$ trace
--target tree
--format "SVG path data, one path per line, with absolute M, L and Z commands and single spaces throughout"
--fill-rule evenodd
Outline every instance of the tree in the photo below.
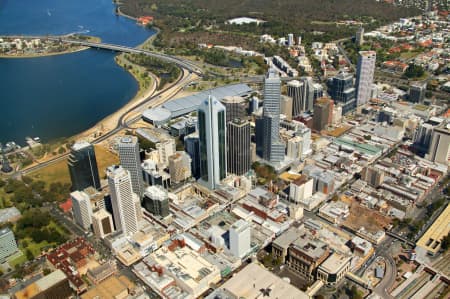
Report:
M 411 63 L 406 70 L 404 74 L 405 77 L 410 78 L 418 78 L 423 76 L 425 72 L 424 68 L 421 66 Z
M 26 249 L 25 254 L 26 252 L 26 256 L 28 260 L 28 261 L 32 261 L 34 258 L 34 256 L 32 252 L 28 249 Z

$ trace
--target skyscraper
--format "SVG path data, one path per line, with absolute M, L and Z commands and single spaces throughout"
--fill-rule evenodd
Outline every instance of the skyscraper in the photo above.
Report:
M 423 103 L 423 102 L 425 98 L 426 87 L 427 83 L 425 82 L 416 82 L 412 84 L 411 85 L 409 89 L 409 101 L 415 103 Z
M 104 237 L 108 235 L 114 231 L 114 227 L 112 218 L 111 214 L 104 209 L 100 209 L 92 215 L 92 221 L 93 229 L 95 236 L 96 236 L 103 239 Z
M 200 182 L 211 190 L 215 189 L 226 176 L 227 171 L 226 158 L 226 114 L 225 107 L 215 98 L 210 96 L 200 104 L 198 112 L 198 120 L 200 148 L 200 169 L 201 177 Z
M 245 120 L 235 119 L 227 124 L 227 164 L 228 172 L 238 175 L 242 175 L 246 173 L 250 170 L 251 164 L 251 150 L 250 145 L 251 141 L 250 128 L 250 123 Z
M 439 163 L 445 165 L 449 165 L 450 157 L 450 124 L 446 124 L 434 129 L 428 155 L 425 157 L 431 161 Z
M 199 136 L 197 132 L 191 134 L 184 137 L 184 142 L 185 150 L 189 155 L 191 158 L 191 171 L 192 175 L 195 179 L 199 179 L 200 177 L 200 161 Z
M 132 185 L 133 192 L 139 196 L 142 196 L 143 190 L 143 186 L 141 166 L 139 147 L 138 139 L 133 136 L 123 136 L 119 141 L 118 145 L 118 149 L 120 161 L 121 166 L 130 173 Z
M 364 41 L 364 29 L 361 25 L 361 27 L 359 27 L 356 33 L 355 40 L 356 45 L 359 46 L 359 47 L 363 45 Z
M 376 51 L 359 51 L 359 57 L 357 66 L 356 79 L 356 91 L 357 105 L 359 106 L 367 103 L 370 99 L 373 81 L 375 69 L 376 55 Z
M 287 117 L 285 118 L 290 121 L 292 120 L 293 103 L 293 99 L 290 97 L 286 96 L 282 95 L 284 96 L 281 96 L 281 108 L 280 113 Z
M 182 151 L 178 151 L 173 155 L 169 157 L 169 170 L 171 181 L 175 183 L 179 183 L 191 177 L 191 158 L 186 152 Z
M 72 190 L 83 190 L 91 186 L 98 190 L 101 187 L 95 153 L 93 145 L 85 141 L 81 141 L 74 144 L 71 149 L 68 160 L 68 166 L 72 184 Z
M 433 134 L 434 126 L 430 123 L 421 123 L 417 128 L 413 138 L 413 144 L 412 146 L 415 153 L 420 156 L 423 157 L 428 153 L 431 143 Z
M 332 78 L 328 82 L 328 87 L 329 87 L 328 91 L 332 99 L 338 103 L 342 103 L 342 113 L 345 114 L 355 109 L 356 107 L 356 98 L 355 94 L 356 90 L 353 86 L 353 77 L 351 74 L 344 72 L 340 72 L 338 75 Z
M 287 92 L 288 96 L 292 97 L 293 101 L 293 117 L 297 117 L 306 111 L 312 111 L 313 107 L 314 95 L 315 89 L 313 81 L 311 77 L 301 77 L 300 81 L 294 80 L 287 82 Z
M 150 213 L 157 216 L 165 217 L 169 215 L 169 209 L 168 194 L 166 190 L 160 186 L 150 186 L 152 187 L 147 187 L 144 193 L 143 204 L 144 208 Z
M 247 114 L 246 112 L 247 106 L 247 104 L 244 98 L 237 96 L 228 96 L 223 98 L 220 102 L 225 106 L 226 110 L 226 123 L 227 123 L 235 119 L 245 119 Z
M 138 231 L 139 214 L 138 208 L 140 205 L 139 197 L 133 192 L 132 187 L 131 177 L 129 172 L 120 166 L 112 166 L 107 169 L 107 175 L 113 209 L 113 214 L 115 225 L 117 230 L 122 230 L 123 234 L 132 234 Z
M 322 130 L 326 129 L 326 128 L 331 122 L 333 107 L 333 102 L 331 99 L 325 98 L 321 98 L 316 101 L 316 104 L 314 105 L 313 126 L 313 130 L 319 132 Z
M 70 194 L 72 202 L 72 209 L 75 221 L 79 225 L 85 230 L 89 230 L 90 226 L 92 222 L 92 209 L 89 195 L 82 191 L 75 191 Z
M 18 252 L 19 250 L 17 246 L 17 245 L 14 234 L 10 228 L 6 227 L 0 230 L 0 263 L 4 263 L 8 257 Z
M 263 118 L 263 134 L 262 158 L 271 162 L 281 162 L 284 158 L 285 144 L 281 141 L 279 133 L 280 111 L 281 84 L 281 80 L 274 70 L 271 69 L 266 76 L 264 82 L 264 95 Z
M 158 151 L 159 157 L 159 163 L 164 167 L 168 166 L 169 161 L 169 157 L 174 154 L 175 154 L 176 150 L 176 145 L 175 140 L 171 138 L 156 144 L 156 150 Z
M 242 258 L 250 251 L 251 239 L 251 227 L 249 223 L 244 220 L 240 219 L 233 224 L 229 229 L 230 247 L 230 251 L 235 257 Z

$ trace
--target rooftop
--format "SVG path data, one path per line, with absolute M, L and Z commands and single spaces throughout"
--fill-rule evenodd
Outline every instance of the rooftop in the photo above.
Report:
M 43 291 L 67 278 L 65 274 L 61 270 L 57 270 L 45 276 L 21 290 L 15 293 L 15 298 L 20 299 L 25 299 L 32 298 Z
M 248 299 L 265 298 L 302 299 L 307 299 L 309 296 L 282 279 L 260 266 L 254 263 L 247 266 L 235 275 L 222 286 L 207 297 L 207 299 L 213 299 L 217 298 L 224 299 L 244 298 Z
M 241 96 L 249 94 L 253 91 L 248 85 L 244 84 L 232 84 L 196 93 L 196 94 L 180 98 L 165 103 L 162 107 L 170 111 L 172 116 L 173 117 L 177 117 L 197 110 L 199 105 L 209 96 L 211 96 L 219 100 L 221 100 L 227 96 Z
M 349 255 L 345 255 L 335 252 L 327 258 L 319 267 L 328 273 L 336 273 L 340 271 L 340 269 L 350 262 L 351 258 L 351 256 Z
M 82 295 L 81 296 L 82 299 L 86 299 L 109 298 L 124 298 L 121 296 L 125 291 L 128 295 L 129 290 L 133 288 L 134 284 L 125 276 L 115 277 L 117 276 L 112 276 L 105 280 L 95 287 L 91 289 Z

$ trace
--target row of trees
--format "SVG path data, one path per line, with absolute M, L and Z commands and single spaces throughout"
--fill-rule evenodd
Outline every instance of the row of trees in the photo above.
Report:
M 127 54 L 126 59 L 133 63 L 144 67 L 161 79 L 158 89 L 162 89 L 166 84 L 173 82 L 180 76 L 180 69 L 172 63 L 168 63 L 156 58 L 142 54 L 134 55 Z

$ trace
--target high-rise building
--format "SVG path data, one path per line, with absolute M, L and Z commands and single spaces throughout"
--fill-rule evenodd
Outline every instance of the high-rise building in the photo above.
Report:
M 4 263 L 5 262 L 7 258 L 16 253 L 19 251 L 16 242 L 14 235 L 10 228 L 6 227 L 0 230 L 0 263 Z
M 248 254 L 251 248 L 251 225 L 244 220 L 241 219 L 237 221 L 230 227 L 229 232 L 230 247 L 230 251 L 235 257 L 242 258 L 247 254 Z
M 285 96 L 281 96 L 281 114 L 285 115 L 287 120 L 291 121 L 292 119 L 293 104 L 293 100 L 291 97 Z
M 167 139 L 167 140 L 160 142 L 156 144 L 156 150 L 158 151 L 159 159 L 159 164 L 163 167 L 169 166 L 168 165 L 169 161 L 169 157 L 176 153 L 176 143 L 174 139 Z
M 262 139 L 263 143 L 262 148 L 262 158 L 271 162 L 281 162 L 284 158 L 285 145 L 280 138 L 280 108 L 281 86 L 281 80 L 275 71 L 270 69 L 264 80 L 264 99 L 263 114 Z
M 430 144 L 428 155 L 425 157 L 429 160 L 435 162 L 445 165 L 449 165 L 450 157 L 450 124 L 446 124 L 434 129 L 432 136 L 431 145 Z
M 290 183 L 289 193 L 289 197 L 290 201 L 297 203 L 301 202 L 305 199 L 311 197 L 313 193 L 314 180 L 304 175 L 301 176 L 301 177 L 297 179 Z
M 423 102 L 425 98 L 426 87 L 427 83 L 426 82 L 424 83 L 417 82 L 412 84 L 411 85 L 409 89 L 409 101 L 415 103 L 423 103 Z
M 184 137 L 184 142 L 185 150 L 189 155 L 191 159 L 191 171 L 192 175 L 195 179 L 199 179 L 200 177 L 200 150 L 199 146 L 200 144 L 199 137 L 198 133 L 193 133 Z
M 228 96 L 223 98 L 220 102 L 225 106 L 226 110 L 226 123 L 227 123 L 235 119 L 240 119 L 244 120 L 246 117 L 247 103 L 245 99 L 241 97 L 237 96 Z
M 287 156 L 289 159 L 296 160 L 300 160 L 302 157 L 302 152 L 303 138 L 299 136 L 295 136 L 288 140 L 287 145 Z
M 227 168 L 228 172 L 238 175 L 242 175 L 246 173 L 250 170 L 251 166 L 251 151 L 250 142 L 251 144 L 250 124 L 247 120 L 235 119 L 232 121 L 227 123 Z
M 316 101 L 316 104 L 314 105 L 313 126 L 313 130 L 319 132 L 327 128 L 328 125 L 331 124 L 333 107 L 334 105 L 332 100 L 328 98 L 321 98 Z
M 342 113 L 345 114 L 355 109 L 356 107 L 356 91 L 353 85 L 353 77 L 351 74 L 344 72 L 340 72 L 338 75 L 332 78 L 328 82 L 328 91 L 331 98 L 337 103 L 342 103 Z
M 167 191 L 163 188 L 159 186 L 151 186 L 147 187 L 144 193 L 143 204 L 145 210 L 154 215 L 157 216 L 165 217 L 169 215 L 169 206 L 168 195 Z
M 252 112 L 250 113 L 254 113 L 258 111 L 260 104 L 260 99 L 255 96 L 254 95 L 251 99 L 250 103 L 251 107 L 250 111 Z
M 341 104 L 337 104 L 339 105 L 334 105 L 332 113 L 332 119 L 331 123 L 334 127 L 335 126 L 339 125 L 342 121 L 342 113 L 343 109 Z
M 200 104 L 198 112 L 198 120 L 200 147 L 200 169 L 201 177 L 200 182 L 211 190 L 215 189 L 226 176 L 227 171 L 226 158 L 226 114 L 225 107 L 215 98 L 210 96 Z
M 322 84 L 318 83 L 314 83 L 313 86 L 314 91 L 313 92 L 313 103 L 319 98 L 324 97 L 323 88 Z
M 90 196 L 85 192 L 81 191 L 75 191 L 70 194 L 72 202 L 72 209 L 74 218 L 76 223 L 81 226 L 85 230 L 89 230 L 92 222 L 92 209 L 90 200 Z
M 169 171 L 171 178 L 171 182 L 178 183 L 182 182 L 191 177 L 191 158 L 186 152 L 182 151 L 178 151 L 173 155 L 169 157 Z
M 139 197 L 134 193 L 132 187 L 131 176 L 128 170 L 126 170 L 120 166 L 112 166 L 107 168 L 107 175 L 113 209 L 114 222 L 117 230 L 121 230 L 125 235 L 137 232 L 139 228 L 139 214 L 138 208 L 140 205 Z
M 72 184 L 72 190 L 83 190 L 91 186 L 97 189 L 101 188 L 96 158 L 94 148 L 94 146 L 87 142 L 84 141 L 75 143 L 72 147 L 68 159 L 68 166 Z
M 301 155 L 301 159 L 303 159 L 312 152 L 311 147 L 311 142 L 312 144 L 311 137 L 311 129 L 306 126 L 302 123 L 296 131 L 295 136 L 301 137 L 301 149 L 302 153 Z
M 92 217 L 92 221 L 93 229 L 95 236 L 96 236 L 103 239 L 105 237 L 113 232 L 114 232 L 114 226 L 113 222 L 112 215 L 104 209 L 101 209 L 93 213 Z
M 366 182 L 371 186 L 376 188 L 383 183 L 384 179 L 384 172 L 376 168 L 367 166 L 365 167 L 364 167 L 361 173 L 361 179 Z
M 376 57 L 376 51 L 360 51 L 358 61 L 356 75 L 356 91 L 357 105 L 359 106 L 367 103 L 370 99 L 375 69 Z
M 359 27 L 356 33 L 355 40 L 356 45 L 359 46 L 359 47 L 363 45 L 364 41 L 364 29 L 361 25 L 361 27 Z
M 143 185 L 142 176 L 140 155 L 139 150 L 139 145 L 137 137 L 131 136 L 124 136 L 119 140 L 118 145 L 118 149 L 120 161 L 121 166 L 130 173 L 132 185 L 133 192 L 139 196 L 142 196 L 143 190 Z
M 288 46 L 290 47 L 294 45 L 295 43 L 294 38 L 294 34 L 290 33 L 288 35 Z
M 423 158 L 429 151 L 433 134 L 434 126 L 430 123 L 421 123 L 416 129 L 416 131 L 413 138 L 413 144 L 412 146 L 415 153 Z
M 288 96 L 292 97 L 293 101 L 293 106 L 292 111 L 293 117 L 296 117 L 307 111 L 312 111 L 314 102 L 315 89 L 314 83 L 311 77 L 301 77 L 300 81 L 294 80 L 287 82 L 287 92 Z M 319 89 L 315 92 L 323 94 L 323 88 L 321 91 L 317 86 L 316 88 Z

